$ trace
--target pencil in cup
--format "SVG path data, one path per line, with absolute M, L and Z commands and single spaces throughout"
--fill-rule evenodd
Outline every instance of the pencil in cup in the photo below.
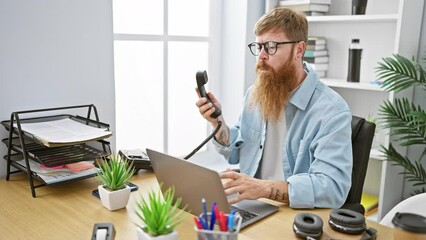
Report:
M 233 219 L 232 229 L 227 229 L 227 231 L 222 231 L 220 227 L 220 222 L 218 221 L 215 222 L 214 230 L 199 228 L 197 225 L 193 227 L 197 234 L 198 240 L 237 240 L 238 238 L 238 233 L 239 233 L 242 221 L 242 217 L 237 213 L 235 213 Z M 196 219 L 204 219 L 204 213 L 203 213 L 199 215 L 200 216 Z M 211 212 L 207 212 L 208 219 L 211 219 Z M 228 220 L 229 215 L 230 214 L 225 214 Z M 209 223 L 207 223 L 207 226 L 209 226 Z

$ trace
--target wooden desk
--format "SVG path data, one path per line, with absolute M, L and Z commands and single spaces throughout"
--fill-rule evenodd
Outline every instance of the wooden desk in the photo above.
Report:
M 145 196 L 150 189 L 158 189 L 158 184 L 153 173 L 148 171 L 141 171 L 131 181 L 139 186 L 139 190 L 131 194 L 131 199 L 126 209 L 111 212 L 102 206 L 101 201 L 90 194 L 100 184 L 96 177 L 62 185 L 36 188 L 37 198 L 32 198 L 26 176 L 22 174 L 12 174 L 10 181 L 0 179 L 0 239 L 38 239 L 43 240 L 56 239 L 90 239 L 94 223 L 109 222 L 113 223 L 116 231 L 116 240 L 124 239 L 128 240 L 137 239 L 134 213 L 132 209 L 135 201 L 141 195 Z M 241 231 L 238 237 L 239 240 L 280 239 L 296 239 L 292 229 L 292 223 L 296 214 L 307 210 L 294 210 L 282 205 L 279 212 Z M 360 239 L 360 235 L 350 236 L 333 231 L 327 224 L 329 209 L 316 209 L 308 211 L 321 216 L 324 221 L 324 233 L 322 239 Z M 185 213 L 187 217 L 177 229 L 181 240 L 196 239 L 196 235 L 193 229 L 193 216 Z M 368 226 L 378 230 L 378 239 L 392 239 L 392 230 L 375 222 L 368 222 Z

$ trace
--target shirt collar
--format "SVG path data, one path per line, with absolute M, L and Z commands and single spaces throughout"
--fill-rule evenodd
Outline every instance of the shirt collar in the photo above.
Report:
M 305 62 L 303 62 L 306 73 L 307 71 L 307 75 L 306 77 L 291 98 L 289 102 L 298 108 L 302 110 L 305 110 L 315 90 L 318 83 L 319 83 L 319 79 L 317 75 L 310 65 Z

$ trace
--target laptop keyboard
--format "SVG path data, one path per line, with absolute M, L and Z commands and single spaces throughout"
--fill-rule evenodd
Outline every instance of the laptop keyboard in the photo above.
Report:
M 258 216 L 258 214 L 241 209 L 233 205 L 231 205 L 230 208 L 236 212 L 237 212 L 241 215 L 242 219 L 242 223 L 243 223 L 252 219 Z

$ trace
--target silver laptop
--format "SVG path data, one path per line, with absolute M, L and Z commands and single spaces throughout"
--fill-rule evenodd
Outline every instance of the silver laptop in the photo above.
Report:
M 234 209 L 242 215 L 243 219 L 241 228 L 246 227 L 270 215 L 278 210 L 278 207 L 258 200 L 245 200 L 232 205 L 228 204 L 227 200 L 221 180 L 217 172 L 182 159 L 176 158 L 150 149 L 146 149 L 155 174 L 159 183 L 162 184 L 162 190 L 163 192 L 170 187 L 175 186 L 175 198 L 182 197 L 182 202 L 180 207 L 187 206 L 187 211 L 197 216 L 203 212 L 202 205 L 202 199 L 206 199 L 207 211 L 211 211 L 212 202 L 217 202 L 219 210 L 229 213 L 231 209 Z

